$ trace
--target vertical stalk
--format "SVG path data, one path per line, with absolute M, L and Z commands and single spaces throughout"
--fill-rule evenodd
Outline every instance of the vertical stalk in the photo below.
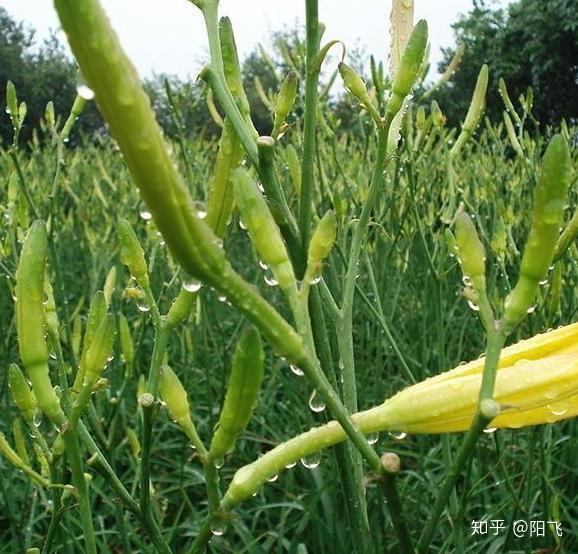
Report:
M 309 241 L 312 207 L 312 196 L 314 185 L 314 174 L 316 139 L 316 127 L 319 73 L 314 67 L 319 48 L 318 0 L 306 0 L 306 62 L 307 72 L 305 90 L 304 132 L 303 143 L 302 177 L 299 210 L 299 226 L 303 247 L 306 252 Z
M 470 459 L 478 439 L 483 430 L 491 419 L 480 410 L 481 403 L 492 398 L 500 354 L 505 342 L 506 336 L 500 329 L 488 334 L 485 364 L 479 398 L 478 411 L 470 428 L 465 437 L 458 453 L 443 483 L 426 524 L 418 542 L 416 549 L 418 553 L 427 552 L 443 510 L 460 474 Z

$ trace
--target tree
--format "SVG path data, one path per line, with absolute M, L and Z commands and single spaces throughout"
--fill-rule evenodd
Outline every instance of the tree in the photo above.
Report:
M 49 38 L 38 50 L 33 50 L 34 43 L 34 31 L 13 20 L 4 8 L 0 8 L 0 82 L 0 104 L 5 105 L 6 84 L 9 79 L 15 84 L 19 100 L 27 103 L 27 115 L 22 135 L 23 140 L 29 139 L 33 128 L 37 127 L 38 122 L 43 116 L 47 102 L 52 100 L 57 114 L 63 118 L 67 117 L 76 94 L 76 85 L 78 81 L 78 74 L 75 64 L 66 56 L 62 47 L 54 37 Z M 91 132 L 102 126 L 102 121 L 94 106 L 89 103 L 79 123 L 79 128 L 86 132 Z M 5 143 L 11 142 L 12 130 L 9 117 L 0 117 L 0 139 Z
M 473 9 L 452 26 L 457 44 L 465 43 L 466 53 L 451 82 L 439 89 L 432 96 L 437 99 L 451 124 L 457 124 L 464 118 L 480 67 L 484 62 L 489 65 L 491 78 L 487 101 L 487 115 L 494 120 L 499 120 L 504 107 L 498 93 L 498 82 L 501 77 L 506 81 L 510 95 L 514 100 L 532 86 L 534 94 L 534 114 L 541 124 L 559 124 L 562 118 L 574 121 L 578 120 L 578 2 L 574 0 L 520 0 L 512 4 L 506 9 L 492 9 L 484 0 L 475 0 Z M 439 69 L 443 71 L 455 53 L 455 48 L 446 48 Z

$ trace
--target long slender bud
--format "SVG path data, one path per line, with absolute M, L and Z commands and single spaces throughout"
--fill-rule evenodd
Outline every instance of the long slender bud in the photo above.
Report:
M 534 203 L 532 221 L 521 264 L 518 282 L 507 298 L 505 304 L 504 323 L 506 330 L 512 330 L 532 306 L 540 282 L 545 279 L 553 258 L 563 217 L 565 204 L 570 180 L 570 154 L 568 144 L 562 135 L 555 135 L 550 142 L 543 157 L 539 180 L 534 193 Z

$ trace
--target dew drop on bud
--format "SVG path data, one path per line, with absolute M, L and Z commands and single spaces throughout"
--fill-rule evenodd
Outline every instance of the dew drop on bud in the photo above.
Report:
M 394 440 L 400 441 L 406 438 L 407 437 L 407 433 L 403 432 L 391 432 L 387 434 Z
M 183 290 L 188 291 L 186 292 L 193 293 L 198 292 L 201 288 L 203 283 L 193 280 L 182 281 L 182 286 Z
M 152 219 L 152 215 L 151 212 L 146 209 L 142 209 L 139 211 L 139 215 L 141 219 L 145 221 L 149 221 Z
M 95 95 L 94 91 L 89 87 L 85 84 L 79 84 L 77 87 L 77 94 L 82 98 L 87 101 L 93 100 Z

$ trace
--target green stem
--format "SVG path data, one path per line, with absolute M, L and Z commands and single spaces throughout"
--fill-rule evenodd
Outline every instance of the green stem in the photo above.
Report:
M 399 542 L 400 549 L 403 554 L 411 554 L 415 553 L 410 534 L 406 522 L 406 518 L 404 513 L 403 506 L 396 484 L 396 475 L 390 474 L 383 472 L 382 477 L 382 487 L 388 503 L 388 508 Z
M 318 55 L 320 36 L 319 38 L 318 0 L 306 0 L 306 62 L 307 72 L 305 88 L 305 101 L 303 146 L 302 175 L 299 211 L 299 227 L 304 251 L 307 251 L 310 233 L 312 206 L 312 200 L 314 185 L 314 174 L 316 139 L 316 129 L 319 71 L 315 67 L 315 61 Z
M 485 364 L 479 398 L 478 410 L 470 428 L 466 435 L 458 453 L 446 476 L 441 488 L 438 492 L 433 508 L 418 542 L 416 549 L 418 553 L 427 552 L 436 530 L 438 523 L 448 499 L 463 469 L 471 457 L 478 439 L 483 430 L 492 419 L 480 412 L 479 406 L 483 400 L 488 400 L 492 398 L 498 364 L 501 351 L 505 342 L 506 337 L 502 331 L 498 330 L 488 335 Z
M 72 481 L 78 493 L 78 500 L 81 523 L 83 529 L 86 552 L 89 554 L 96 554 L 97 550 L 93 524 L 88 485 L 85 478 L 83 470 L 83 462 L 77 434 L 73 427 L 63 430 L 62 436 L 66 449 L 69 464 L 72 476 Z

